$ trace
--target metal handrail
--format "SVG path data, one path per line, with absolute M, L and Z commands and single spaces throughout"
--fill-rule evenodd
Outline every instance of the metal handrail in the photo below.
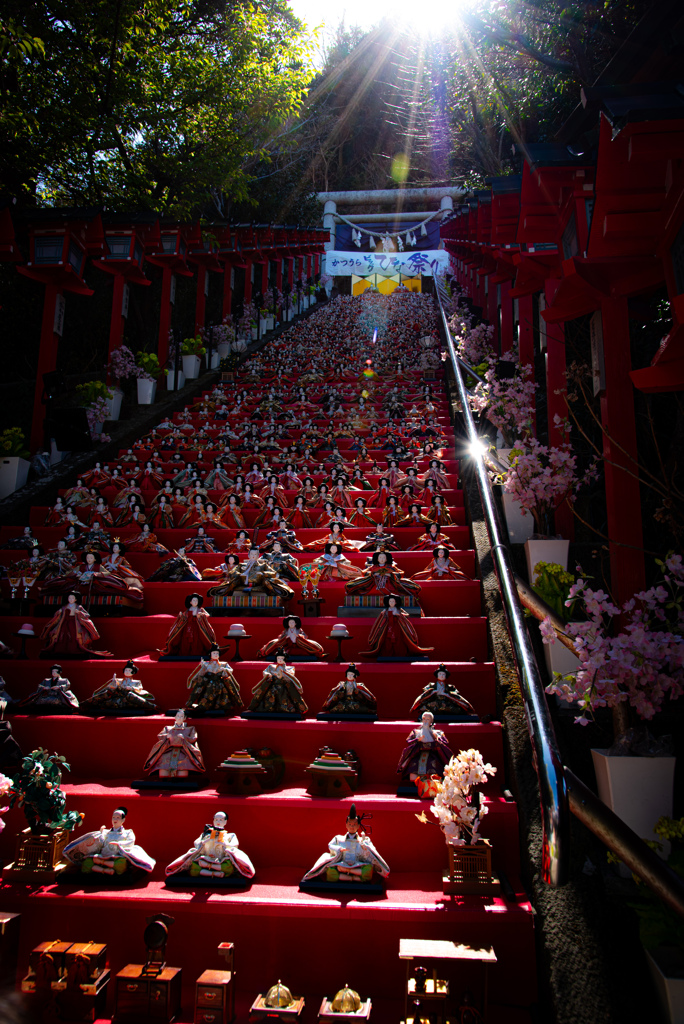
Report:
M 535 765 L 539 781 L 543 835 L 542 873 L 545 881 L 554 886 L 563 885 L 567 879 L 569 825 L 568 820 L 568 802 L 563 767 L 545 695 L 544 687 L 524 620 L 524 614 L 518 595 L 513 567 L 484 461 L 481 442 L 476 428 L 460 366 L 461 361 L 455 349 L 439 287 L 436 291 L 447 343 L 461 404 L 477 482 L 483 509 L 509 633 L 518 670 Z
M 572 639 L 564 634 L 564 625 L 540 597 L 514 573 L 508 548 L 502 541 L 502 527 L 484 460 L 495 461 L 485 453 L 477 431 L 459 365 L 462 361 L 456 353 L 445 312 L 439 282 L 436 291 L 468 436 L 510 638 L 516 660 L 535 766 L 539 780 L 543 833 L 542 873 L 545 881 L 556 887 L 567 880 L 569 853 L 569 810 L 631 869 L 678 915 L 684 917 L 684 884 L 679 876 L 634 832 L 619 818 L 566 767 L 562 765 L 543 685 L 523 616 L 523 605 L 539 619 L 550 618 L 559 641 L 573 649 Z

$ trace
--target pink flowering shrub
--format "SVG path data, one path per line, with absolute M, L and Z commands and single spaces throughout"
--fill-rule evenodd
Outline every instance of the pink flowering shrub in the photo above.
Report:
M 503 480 L 504 490 L 518 500 L 522 508 L 530 511 L 535 520 L 537 534 L 547 533 L 546 524 L 548 515 L 564 501 L 574 501 L 574 493 L 579 485 L 576 469 L 576 456 L 572 454 L 569 444 L 558 447 L 551 447 L 540 444 L 534 437 L 525 441 L 525 449 L 514 449 L 509 456 L 511 467 Z
M 12 780 L 0 772 L 0 802 L 5 803 L 5 798 L 9 797 L 12 787 Z M 0 817 L 0 833 L 4 830 L 6 822 Z M 9 810 L 9 806 L 2 806 L 0 809 L 0 815 L 5 813 Z
M 476 369 L 484 366 L 488 367 L 493 365 L 497 359 L 492 343 L 495 328 L 482 322 L 475 327 L 470 327 L 467 321 L 454 318 L 450 324 L 450 329 L 454 338 L 458 355 L 471 366 Z
M 574 601 L 583 608 L 588 620 L 569 624 L 565 632 L 573 641 L 580 663 L 577 673 L 564 678 L 557 672 L 547 691 L 579 706 L 581 713 L 575 722 L 586 726 L 596 708 L 613 708 L 622 703 L 628 703 L 642 719 L 649 720 L 660 710 L 666 697 L 673 701 L 684 693 L 684 569 L 680 555 L 669 554 L 664 561 L 656 561 L 663 571 L 662 583 L 637 594 L 620 608 L 614 605 L 603 590 L 593 590 L 582 577 L 570 588 L 567 605 Z M 555 633 L 548 617 L 540 626 L 544 644 L 556 643 Z M 610 633 L 612 622 L 618 614 L 626 624 L 620 632 Z
M 486 383 L 478 383 L 471 400 L 474 411 L 481 412 L 486 410 L 487 419 L 500 430 L 508 447 L 512 446 L 517 438 L 524 438 L 532 434 L 535 406 L 535 392 L 538 386 L 532 379 L 532 369 L 528 366 L 521 366 L 513 378 L 499 380 L 492 369 L 487 370 L 485 374 Z
M 136 364 L 133 352 L 127 346 L 123 345 L 112 351 L 109 366 L 109 371 L 118 384 L 121 380 L 139 376 L 139 369 Z

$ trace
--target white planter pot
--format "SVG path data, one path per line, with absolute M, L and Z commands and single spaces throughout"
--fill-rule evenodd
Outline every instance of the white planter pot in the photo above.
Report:
M 11 494 L 25 485 L 27 478 L 30 465 L 29 461 L 17 456 L 12 456 L 0 459 L 0 500 Z
M 113 397 L 110 399 L 105 399 L 109 411 L 108 420 L 114 421 L 119 420 L 122 401 L 124 392 L 117 388 L 113 390 Z
M 258 331 L 257 327 L 252 327 L 251 330 L 251 338 L 253 341 L 258 339 Z
M 534 585 L 534 569 L 538 562 L 557 563 L 567 570 L 569 541 L 561 538 L 551 538 L 536 540 L 530 539 L 525 541 L 525 552 L 527 563 L 529 584 Z
M 231 343 L 224 342 L 217 345 L 217 351 L 219 359 L 223 359 L 230 353 L 231 349 Z
M 217 369 L 220 363 L 221 357 L 217 351 L 213 352 L 211 356 L 210 369 Z
M 652 829 L 660 816 L 671 817 L 673 812 L 673 790 L 676 757 L 636 757 L 608 756 L 604 749 L 591 749 L 596 776 L 599 798 L 608 806 L 641 838 L 649 840 L 658 840 Z
M 526 510 L 521 508 L 519 501 L 512 495 L 505 492 L 502 495 L 502 501 L 509 537 L 511 543 L 522 543 L 528 540 L 534 532 L 535 525 L 533 516 Z
M 104 421 L 100 422 L 95 422 L 93 425 L 93 435 L 97 436 L 101 434 L 103 430 L 104 426 Z
M 171 369 L 166 377 L 166 386 L 168 391 L 179 390 L 183 388 L 185 384 L 185 373 L 181 370 L 178 371 L 178 384 L 176 387 L 176 371 Z
M 674 975 L 676 971 L 681 973 L 682 967 L 682 953 L 674 947 L 664 947 L 645 951 L 651 975 L 666 1019 L 672 1024 L 684 1024 L 684 977 Z
M 137 381 L 138 404 L 142 404 L 149 405 L 154 403 L 156 395 L 157 382 L 153 380 L 139 379 Z
M 195 355 L 182 355 L 183 371 L 186 379 L 195 379 L 199 376 L 201 361 L 200 357 Z
M 275 325 L 275 318 L 272 316 L 266 317 L 267 329 L 270 331 L 274 329 Z
M 260 318 L 259 325 L 259 332 L 261 336 L 268 330 L 267 324 L 268 322 L 266 318 Z

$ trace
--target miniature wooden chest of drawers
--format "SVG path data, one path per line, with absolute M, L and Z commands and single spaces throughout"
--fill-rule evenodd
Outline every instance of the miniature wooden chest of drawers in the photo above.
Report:
M 194 1024 L 231 1024 L 234 1016 L 234 975 L 233 971 L 217 970 L 205 970 L 197 980 L 196 990 Z
M 150 1021 L 171 1023 L 175 1020 L 180 1008 L 182 968 L 165 967 L 155 976 L 143 976 L 144 965 L 130 964 L 117 973 L 116 980 L 114 1021 L 130 1024 L 146 1024 Z

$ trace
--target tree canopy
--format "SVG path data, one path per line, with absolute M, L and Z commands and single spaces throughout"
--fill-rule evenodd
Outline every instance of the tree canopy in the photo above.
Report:
M 264 159 L 283 122 L 296 113 L 311 77 L 310 53 L 303 27 L 284 0 L 255 0 L 254 4 L 217 0 L 94 0 L 85 5 L 63 0 L 5 0 L 2 34 L 10 43 L 0 50 L 0 174 L 3 191 L 29 204 L 64 205 L 100 204 L 110 209 L 147 208 L 178 217 L 195 213 L 227 194 L 234 198 L 246 197 L 250 161 Z

